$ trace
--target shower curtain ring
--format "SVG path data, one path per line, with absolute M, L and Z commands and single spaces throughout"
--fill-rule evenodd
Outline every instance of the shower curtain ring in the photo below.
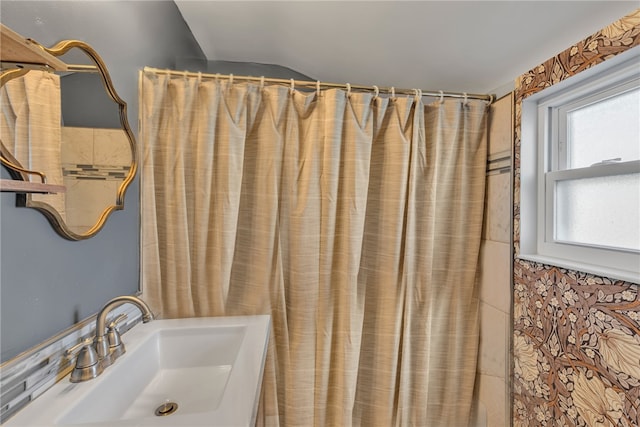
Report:
M 443 104 L 444 102 L 444 93 L 441 89 L 439 92 L 440 96 L 439 100 L 439 104 Z
M 396 98 L 395 93 L 395 88 L 393 87 L 391 87 L 391 99 L 395 100 L 394 99 Z
M 421 100 L 422 96 L 422 90 L 420 89 L 414 89 L 415 94 L 415 98 L 414 98 L 416 102 L 419 102 Z
M 293 94 L 294 94 L 295 90 L 295 82 L 293 78 L 291 78 L 290 81 L 290 93 Z
M 495 100 L 495 95 L 493 94 L 491 94 L 486 102 L 486 106 L 488 107 L 488 106 L 492 105 L 492 104 Z
M 346 83 L 347 95 L 348 98 L 350 98 L 351 94 L 351 87 L 350 83 Z
M 260 81 L 260 88 L 261 90 L 264 89 L 265 81 L 265 76 L 261 76 Z
M 374 90 L 374 99 L 377 99 L 379 95 L 379 90 L 378 86 L 375 85 L 373 86 Z
M 319 80 L 317 80 L 316 83 L 316 87 L 317 97 L 320 97 L 321 91 L 321 84 Z
M 465 106 L 469 105 L 468 104 L 468 95 L 465 91 L 463 94 L 464 99 L 463 104 Z
M 229 84 L 232 85 L 233 85 L 234 76 L 231 72 L 231 74 L 229 74 Z

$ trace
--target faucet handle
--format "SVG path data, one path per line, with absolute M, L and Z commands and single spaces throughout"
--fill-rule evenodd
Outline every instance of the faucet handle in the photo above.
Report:
M 87 337 L 75 345 L 68 349 L 64 353 L 67 358 L 72 359 L 78 355 L 79 355 L 80 350 L 87 346 L 91 346 L 93 343 L 93 338 L 89 337 Z
M 128 317 L 127 313 L 122 313 L 109 323 L 108 326 L 109 329 L 113 329 L 117 327 L 117 324 L 127 319 Z
M 124 343 L 122 343 L 119 331 L 117 328 L 117 324 L 128 318 L 127 313 L 123 313 L 111 322 L 108 324 L 107 339 L 109 346 L 109 352 L 113 361 L 125 353 L 126 349 L 125 348 Z
M 89 379 L 97 377 L 103 371 L 103 367 L 99 362 L 98 356 L 94 347 L 93 346 L 93 339 L 87 338 L 64 352 L 67 357 L 77 356 L 75 366 L 72 372 L 70 379 L 71 382 L 78 382 L 85 381 Z

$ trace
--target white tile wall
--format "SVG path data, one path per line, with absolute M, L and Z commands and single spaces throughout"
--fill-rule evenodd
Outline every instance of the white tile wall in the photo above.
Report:
M 511 209 L 510 199 L 511 185 L 511 175 L 508 173 L 502 173 L 487 176 L 487 183 L 485 199 L 486 207 L 484 222 L 484 229 L 483 238 L 487 240 L 499 242 L 509 243 L 511 239 L 511 229 L 510 225 Z
M 93 129 L 89 128 L 63 127 L 62 130 L 62 135 L 61 158 L 63 164 L 93 164 Z
M 70 229 L 76 233 L 80 234 L 84 233 L 94 226 L 106 208 L 116 205 L 118 190 L 128 172 L 132 162 L 132 154 L 130 144 L 126 133 L 120 129 L 100 129 L 69 127 L 63 127 L 62 138 L 63 142 L 62 157 L 64 176 L 64 183 L 67 188 L 65 222 Z
M 509 400 L 506 391 L 504 378 L 481 374 L 477 374 L 476 379 L 476 389 L 486 410 L 486 425 L 492 427 L 508 426 L 510 424 L 507 422 L 505 406 Z
M 510 357 L 511 267 L 511 173 L 495 173 L 487 176 L 484 225 L 479 262 L 478 282 L 480 301 L 480 338 L 476 382 L 474 410 L 476 426 L 504 427 L 509 425 L 510 400 L 508 383 L 509 379 Z M 490 158 L 502 158 L 506 155 L 510 157 L 512 140 L 512 111 L 513 99 L 510 95 L 494 103 L 491 110 L 488 146 Z M 505 161 L 500 161 L 502 168 Z
M 93 146 L 94 154 L 94 164 L 116 166 L 130 166 L 132 157 L 130 145 L 127 135 L 122 129 L 96 129 L 94 135 L 94 142 Z
M 506 372 L 508 328 L 508 318 L 506 313 L 497 309 L 486 303 L 481 303 L 480 308 L 480 338 L 478 370 L 479 373 L 501 378 L 504 382 Z
M 488 240 L 483 240 L 481 243 L 479 266 L 480 301 L 485 303 L 505 313 L 509 313 L 511 301 L 510 285 L 511 281 L 511 267 L 510 258 L 511 248 L 510 244 Z

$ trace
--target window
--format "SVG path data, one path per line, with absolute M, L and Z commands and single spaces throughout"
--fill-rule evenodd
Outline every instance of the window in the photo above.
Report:
M 634 57 L 615 58 L 575 76 L 525 99 L 522 105 L 521 196 L 521 257 L 532 260 L 640 283 L 640 67 L 638 63 L 638 50 L 634 49 Z

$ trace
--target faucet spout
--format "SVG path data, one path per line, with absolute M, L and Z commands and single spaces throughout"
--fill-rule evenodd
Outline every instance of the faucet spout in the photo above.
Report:
M 130 303 L 139 308 L 142 313 L 142 322 L 146 323 L 153 320 L 154 316 L 147 304 L 139 298 L 134 296 L 125 295 L 119 296 L 107 302 L 97 315 L 96 322 L 95 336 L 94 341 L 98 357 L 104 367 L 110 366 L 113 362 L 109 349 L 109 344 L 106 335 L 106 319 L 109 312 L 115 308 L 125 303 Z

